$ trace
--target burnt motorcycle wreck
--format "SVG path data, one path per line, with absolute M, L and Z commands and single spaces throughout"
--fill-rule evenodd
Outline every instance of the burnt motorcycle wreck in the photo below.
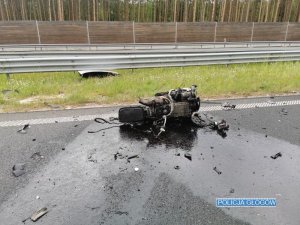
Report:
M 216 131 L 224 138 L 229 127 L 225 120 L 215 121 L 212 116 L 200 112 L 200 99 L 197 95 L 196 89 L 197 85 L 193 85 L 189 88 L 184 88 L 172 89 L 167 92 L 156 93 L 154 97 L 148 98 L 141 98 L 139 101 L 140 105 L 120 108 L 119 113 L 119 122 L 135 127 L 140 126 L 149 126 L 156 137 L 165 131 L 167 121 L 178 122 L 178 120 L 189 120 L 199 127 L 207 127 Z

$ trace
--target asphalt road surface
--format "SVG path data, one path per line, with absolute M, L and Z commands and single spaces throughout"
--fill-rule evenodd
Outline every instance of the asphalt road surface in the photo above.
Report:
M 215 109 L 212 104 L 202 105 L 212 114 L 225 119 L 231 126 L 224 139 L 214 131 L 198 128 L 187 122 L 168 125 L 166 132 L 157 139 L 145 132 L 124 127 L 116 127 L 95 133 L 89 133 L 112 125 L 96 123 L 90 119 L 96 116 L 117 116 L 117 108 L 102 108 L 10 114 L 0 114 L 0 225 L 32 224 L 61 225 L 132 224 L 140 225 L 227 224 L 247 224 L 268 225 L 273 224 L 300 225 L 299 207 L 300 203 L 300 96 L 287 97 L 263 98 L 239 100 L 231 100 L 239 109 L 227 111 Z M 218 197 L 265 198 L 277 198 L 277 206 L 270 208 L 262 207 L 240 208 L 217 208 L 214 203 Z M 49 212 L 34 223 L 29 218 L 34 211 L 46 206 Z M 13 176 L 12 167 L 17 163 L 24 163 L 26 173 L 18 177 Z M 25 134 L 16 132 L 27 122 L 31 125 Z M 193 156 L 191 161 L 183 156 L 187 151 Z M 283 154 L 275 160 L 269 157 L 279 152 Z M 139 156 L 128 161 L 127 156 Z M 222 174 L 213 170 L 215 166 Z M 273 104 L 278 101 L 284 104 Z

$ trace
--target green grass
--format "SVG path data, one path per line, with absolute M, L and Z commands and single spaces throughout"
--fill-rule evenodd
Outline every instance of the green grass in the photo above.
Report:
M 259 95 L 289 93 L 296 91 L 300 91 L 300 62 L 284 62 L 280 63 L 266 63 L 248 64 L 204 66 L 161 68 L 138 69 L 132 70 L 119 70 L 120 75 L 115 77 L 93 78 L 85 79 L 80 77 L 77 73 L 69 72 L 56 72 L 29 74 L 17 74 L 11 75 L 11 79 L 7 80 L 5 75 L 0 76 L 0 91 L 6 89 L 16 90 L 18 91 L 7 94 L 0 93 L 0 111 L 25 111 L 31 109 L 45 108 L 45 102 L 52 104 L 63 106 L 76 106 L 90 103 L 103 104 L 126 103 L 136 102 L 139 97 L 151 96 L 156 92 L 168 90 L 172 88 L 183 87 L 188 87 L 192 84 L 198 85 L 198 95 L 207 98 Z M 24 99 L 36 96 L 35 101 L 21 105 L 20 100 Z

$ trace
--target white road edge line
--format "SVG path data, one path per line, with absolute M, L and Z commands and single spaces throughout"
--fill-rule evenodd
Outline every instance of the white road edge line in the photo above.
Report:
M 6 127 L 23 126 L 26 124 L 34 125 L 49 124 L 68 122 L 85 121 L 89 121 L 93 120 L 97 117 L 105 118 L 107 119 L 110 117 L 116 117 L 116 114 L 110 114 L 100 114 L 90 115 L 76 116 L 64 117 L 44 118 L 34 119 L 22 120 L 18 120 L 4 121 L 0 122 L 0 127 Z M 267 102 L 240 104 L 236 105 L 236 109 L 242 109 L 261 108 L 283 106 L 300 105 L 300 100 L 293 100 L 289 101 Z M 205 106 L 200 108 L 201 113 L 202 112 L 215 111 L 219 111 L 224 110 L 221 106 L 217 105 L 218 106 Z

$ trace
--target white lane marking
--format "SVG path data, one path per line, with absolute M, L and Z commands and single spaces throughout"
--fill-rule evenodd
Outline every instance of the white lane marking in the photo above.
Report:
M 107 119 L 110 117 L 115 117 L 118 115 L 116 114 L 96 114 L 94 115 L 90 115 L 76 116 L 66 117 L 44 118 L 36 119 L 20 120 L 16 120 L 6 121 L 0 122 L 0 127 L 22 126 L 26 124 L 36 125 L 41 124 L 49 124 L 67 122 L 84 121 L 88 121 L 92 120 L 97 117 L 99 117 Z M 300 105 L 300 100 L 294 100 L 290 101 L 268 102 L 254 103 L 240 104 L 236 105 L 236 109 L 242 109 L 261 108 L 270 107 L 283 106 Z M 216 106 L 204 106 L 200 108 L 201 113 L 202 112 L 213 111 L 219 111 L 224 109 L 219 105 Z
M 34 125 L 45 124 L 50 124 L 66 122 L 86 121 L 94 120 L 97 117 L 99 117 L 107 119 L 110 117 L 117 116 L 114 114 L 98 114 L 100 115 L 94 114 L 96 115 L 88 115 L 78 116 L 64 117 L 44 118 L 37 119 L 19 120 L 6 121 L 0 122 L 0 127 L 22 126 L 23 126 L 26 124 Z
M 261 108 L 278 106 L 287 106 L 296 105 L 300 105 L 300 100 L 293 100 L 289 101 L 285 101 L 273 102 L 268 102 L 254 103 L 238 104 L 236 105 L 236 109 L 242 109 Z M 216 106 L 210 106 L 200 107 L 200 111 L 204 112 L 209 111 L 218 111 L 223 110 L 223 107 L 219 105 L 214 105 Z

